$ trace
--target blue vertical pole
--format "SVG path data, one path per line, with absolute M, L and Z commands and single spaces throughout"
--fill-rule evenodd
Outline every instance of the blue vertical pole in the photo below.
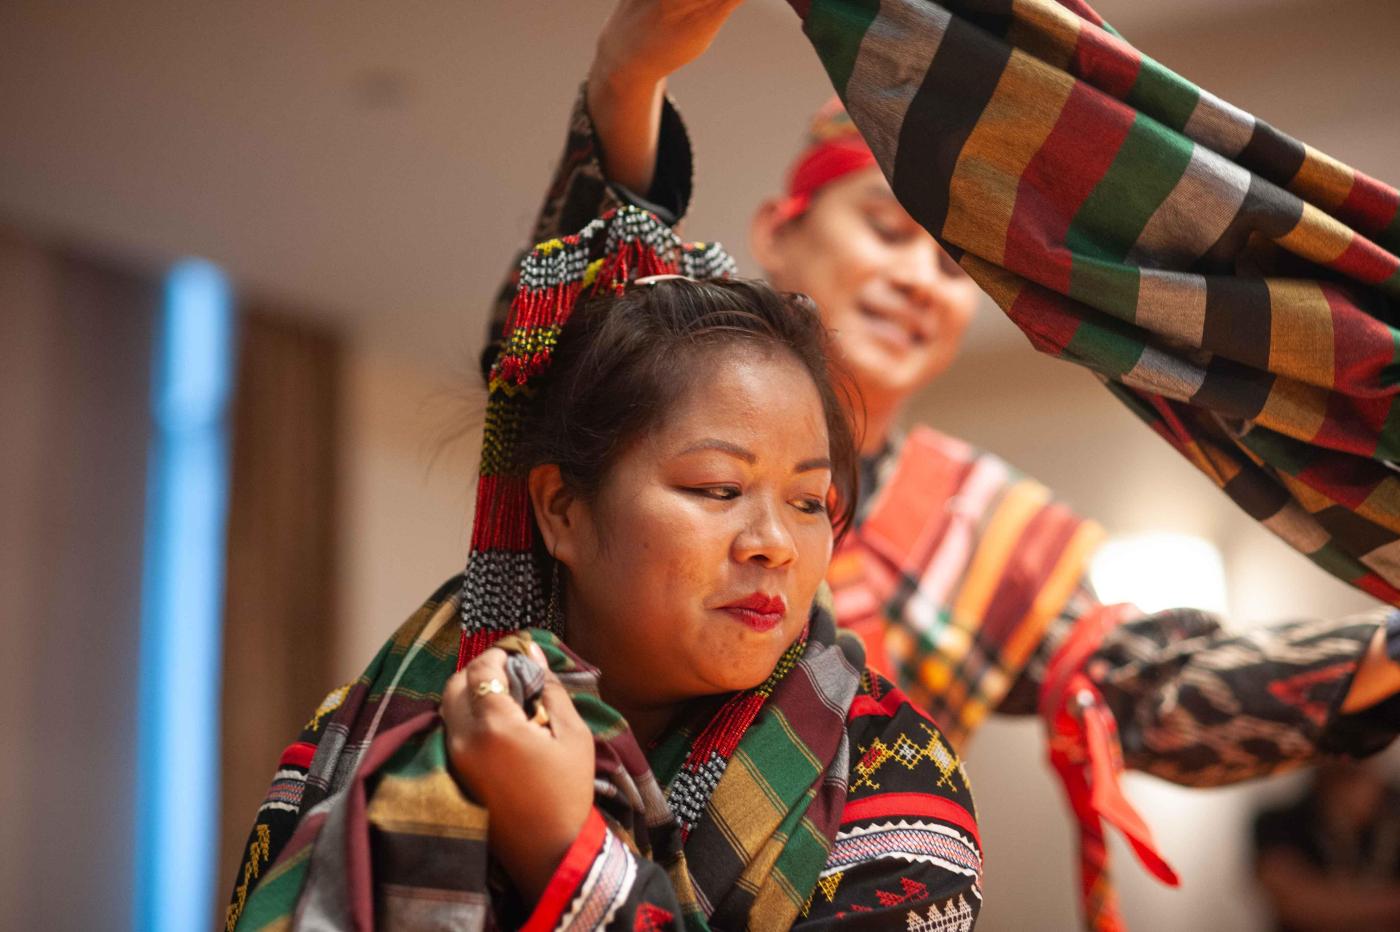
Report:
M 217 267 L 201 260 L 185 260 L 170 270 L 157 340 L 152 397 L 154 429 L 148 477 L 138 699 L 134 928 L 139 932 L 179 932 L 209 928 L 216 889 L 220 662 L 229 466 L 228 411 L 235 349 L 233 311 L 229 284 Z

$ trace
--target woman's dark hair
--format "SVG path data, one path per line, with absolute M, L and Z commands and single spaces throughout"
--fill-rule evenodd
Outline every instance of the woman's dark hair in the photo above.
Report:
M 808 372 L 821 400 L 829 439 L 835 497 L 831 520 L 838 539 L 849 526 L 856 505 L 858 474 L 857 449 L 850 420 L 851 383 L 828 362 L 829 336 L 812 302 L 804 295 L 780 293 L 759 281 L 666 279 L 581 303 L 565 326 L 538 398 L 521 430 L 518 453 L 522 465 L 558 464 L 566 484 L 585 498 L 595 495 L 615 458 L 670 411 L 687 390 L 705 377 L 708 353 L 729 346 L 749 346 L 784 351 Z

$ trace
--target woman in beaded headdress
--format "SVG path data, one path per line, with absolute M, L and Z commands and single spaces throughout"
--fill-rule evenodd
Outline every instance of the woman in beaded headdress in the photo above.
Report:
M 971 796 L 959 761 L 931 720 L 864 664 L 858 641 L 840 638 L 818 594 L 833 544 L 854 509 L 855 449 L 843 400 L 826 366 L 826 333 L 809 302 L 756 283 L 714 279 L 731 265 L 715 247 L 683 247 L 665 225 L 639 209 L 623 208 L 573 236 L 541 244 L 525 258 L 503 345 L 493 366 L 471 557 L 464 575 L 446 584 L 404 625 L 355 684 L 333 694 L 285 755 L 253 832 L 228 912 L 227 928 L 667 929 L 828 927 L 971 929 L 980 905 L 980 852 Z

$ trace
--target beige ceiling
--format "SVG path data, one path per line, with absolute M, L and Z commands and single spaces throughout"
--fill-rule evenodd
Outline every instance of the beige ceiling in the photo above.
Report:
M 190 252 L 220 261 L 241 284 L 396 351 L 420 354 L 431 366 L 468 360 L 481 328 L 483 309 L 505 262 L 524 234 L 562 139 L 563 119 L 610 0 L 543 3 L 496 0 L 128 0 L 116 3 L 0 0 L 0 219 L 123 258 L 155 265 Z M 750 0 L 708 56 L 673 82 L 697 141 L 699 180 L 689 233 L 726 240 L 741 255 L 748 210 L 778 179 L 810 109 L 829 93 L 822 73 L 782 0 Z M 1100 11 L 1153 52 L 1163 42 L 1188 59 L 1219 4 L 1214 0 L 1102 0 Z M 1229 0 L 1231 22 L 1245 31 L 1299 7 L 1275 0 Z M 1263 44 L 1237 65 L 1215 59 L 1214 80 L 1279 67 Z M 1006 338 L 1007 325 L 983 314 L 977 341 L 988 346 Z

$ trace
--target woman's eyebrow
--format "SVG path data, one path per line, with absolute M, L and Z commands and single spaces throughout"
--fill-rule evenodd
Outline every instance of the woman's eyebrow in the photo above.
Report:
M 756 454 L 736 444 L 716 438 L 707 438 L 688 446 L 676 454 L 681 456 L 697 452 L 713 450 L 725 453 L 735 457 L 751 465 L 757 462 Z
M 696 442 L 682 449 L 676 456 L 683 456 L 697 452 L 716 451 L 730 455 L 751 465 L 757 463 L 757 455 L 747 449 L 734 443 L 716 438 L 707 438 Z M 793 469 L 795 473 L 819 470 L 832 470 L 832 463 L 829 457 L 817 457 L 798 462 Z

